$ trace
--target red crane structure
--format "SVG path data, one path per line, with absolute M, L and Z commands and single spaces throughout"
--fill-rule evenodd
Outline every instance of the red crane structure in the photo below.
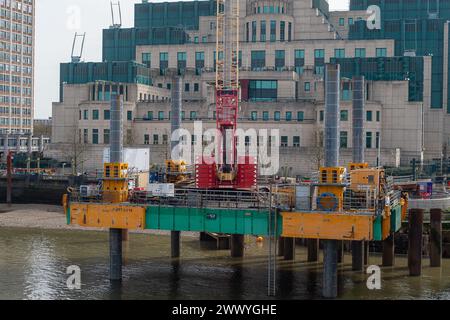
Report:
M 257 161 L 255 157 L 237 154 L 237 140 L 236 133 L 238 120 L 240 88 L 239 77 L 239 21 L 240 17 L 239 0 L 217 0 L 216 45 L 215 62 L 216 74 L 216 112 L 217 132 L 220 133 L 217 145 L 218 155 L 203 156 L 196 159 L 196 187 L 202 189 L 252 189 L 256 187 L 257 181 Z

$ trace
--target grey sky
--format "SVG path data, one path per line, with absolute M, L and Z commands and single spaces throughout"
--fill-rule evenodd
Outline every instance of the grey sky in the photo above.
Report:
M 35 86 L 35 118 L 47 118 L 51 116 L 51 103 L 59 100 L 59 63 L 70 61 L 73 38 L 75 32 L 87 32 L 83 57 L 83 61 L 101 61 L 101 49 L 102 29 L 111 26 L 110 0 L 36 0 L 36 57 Z M 122 23 L 124 27 L 133 27 L 134 11 L 134 3 L 139 3 L 139 0 L 121 0 L 122 16 Z M 339 10 L 348 8 L 348 0 L 329 0 L 331 10 Z M 162 0 L 153 0 L 157 2 L 165 2 Z

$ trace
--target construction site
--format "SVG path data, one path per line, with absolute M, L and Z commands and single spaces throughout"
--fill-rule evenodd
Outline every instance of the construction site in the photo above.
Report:
M 106 66 L 109 79 L 96 79 L 102 66 L 88 66 L 72 51 L 72 63 L 61 65 L 61 101 L 54 104 L 53 139 L 46 151 L 24 153 L 7 151 L 0 181 L 0 197 L 7 201 L 0 214 L 0 229 L 3 216 L 13 204 L 62 204 L 67 229 L 74 228 L 91 241 L 97 239 L 91 231 L 107 231 L 109 235 L 96 245 L 96 250 L 106 250 L 109 259 L 85 269 L 82 277 L 108 279 L 123 295 L 108 298 L 140 297 L 123 293 L 139 280 L 132 278 L 147 267 L 166 275 L 184 268 L 218 268 L 213 260 L 225 261 L 224 252 L 229 252 L 226 264 L 232 264 L 231 293 L 211 292 L 211 299 L 244 299 L 248 297 L 279 299 L 371 299 L 371 290 L 386 290 L 382 285 L 371 288 L 366 280 L 380 270 L 383 285 L 390 283 L 388 277 L 418 279 L 431 272 L 433 281 L 442 281 L 440 286 L 432 286 L 431 295 L 449 300 L 446 268 L 450 254 L 450 199 L 449 160 L 440 147 L 425 145 L 434 138 L 432 111 L 408 115 L 417 118 L 406 126 L 398 119 L 383 120 L 395 114 L 384 100 L 380 110 L 372 96 L 379 95 L 388 81 L 395 81 L 404 105 L 418 111 L 427 99 L 433 104 L 448 98 L 434 99 L 431 79 L 413 72 L 432 72 L 430 57 L 408 56 L 397 57 L 395 43 L 389 42 L 390 62 L 385 62 L 390 73 L 397 65 L 408 69 L 409 78 L 376 78 L 375 71 L 353 70 L 356 58 L 362 66 L 371 64 L 370 58 L 337 56 L 326 60 L 316 55 L 312 82 L 308 78 L 307 64 L 293 70 L 279 69 L 277 92 L 292 88 L 295 101 L 284 101 L 279 95 L 272 103 L 298 105 L 298 116 L 308 114 L 307 104 L 321 105 L 310 121 L 321 129 L 314 141 L 310 128 L 300 132 L 311 139 L 308 146 L 300 147 L 300 138 L 291 137 L 277 119 L 267 122 L 247 119 L 255 105 L 268 103 L 270 87 L 253 88 L 251 82 L 269 78 L 269 70 L 248 70 L 242 67 L 242 51 L 252 29 L 242 18 L 242 11 L 273 15 L 297 12 L 299 5 L 287 0 L 265 1 L 218 0 L 193 2 L 196 9 L 207 8 L 208 25 L 214 28 L 214 38 L 206 41 L 214 47 L 214 69 L 201 71 L 191 70 L 179 58 L 175 70 L 170 71 L 169 63 L 152 76 L 151 61 L 146 67 L 140 64 Z M 200 77 L 211 117 L 197 117 L 192 108 L 196 100 L 186 97 L 193 74 Z M 333 22 L 338 13 L 329 13 L 327 1 L 312 1 L 307 6 L 323 21 Z M 265 292 L 249 293 L 239 286 L 254 265 L 256 288 L 265 287 Z M 129 260 L 128 255 L 138 241 L 147 249 L 143 233 L 159 244 Z M 223 281 L 221 272 L 209 272 L 206 279 L 193 278 L 200 286 L 211 287 Z M 299 82 L 303 90 L 317 82 L 319 100 L 299 98 Z M 178 287 L 159 292 L 163 298 L 194 298 Z M 156 110 L 142 109 L 167 106 L 168 117 L 159 119 L 165 125 L 150 123 Z M 130 137 L 140 124 L 145 124 L 144 143 L 131 141 Z M 115 33 L 120 40 L 121 23 L 114 23 L 114 9 L 121 4 L 111 3 L 114 24 L 103 34 Z M 92 120 L 99 120 L 99 113 L 104 115 L 105 137 L 99 144 L 99 131 Z M 281 42 L 291 39 L 292 20 L 286 18 Z M 158 141 L 154 129 L 164 133 L 162 148 L 157 152 L 158 142 L 149 148 L 151 135 Z M 306 278 L 304 292 L 297 294 L 292 286 L 296 277 Z M 143 8 L 149 6 L 151 15 L 158 9 L 145 1 L 135 6 L 143 21 Z M 194 30 L 167 29 L 167 36 L 173 32 L 184 37 Z M 374 294 L 373 299 L 397 299 L 387 288 L 385 297 Z M 338 21 L 335 28 L 327 27 L 326 32 L 343 35 Z M 67 253 L 77 242 L 74 235 L 68 235 Z M 291 122 L 292 111 L 286 111 L 286 121 L 293 128 L 301 124 Z M 194 243 L 209 244 L 208 249 L 196 251 Z M 423 297 L 419 290 L 399 299 Z M 152 286 L 165 288 L 166 281 L 152 281 Z M 163 77 L 167 87 L 156 86 L 157 77 Z M 114 73 L 126 69 L 131 80 Z M 252 89 L 263 95 L 251 101 Z M 176 272 L 177 282 L 190 280 Z M 82 91 L 89 96 L 88 101 L 76 96 Z M 378 115 L 380 124 L 373 124 L 372 114 Z M 443 280 L 435 279 L 435 270 L 442 273 Z M 247 38 L 243 40 L 243 24 L 247 27 Z M 196 127 L 202 120 L 206 123 L 199 132 Z M 403 132 L 395 137 L 397 124 Z M 374 48 L 387 43 L 379 39 Z M 295 73 L 296 86 L 289 86 Z M 385 57 L 377 57 L 378 68 Z M 133 110 L 131 96 L 138 102 Z M 87 69 L 88 79 L 80 80 Z M 146 53 L 138 48 L 137 57 Z M 115 61 L 107 58 L 100 65 Z M 269 133 L 263 129 L 281 129 Z M 145 90 L 147 97 L 138 99 Z M 416 125 L 419 117 L 423 128 Z M 139 259 L 147 261 L 140 266 Z

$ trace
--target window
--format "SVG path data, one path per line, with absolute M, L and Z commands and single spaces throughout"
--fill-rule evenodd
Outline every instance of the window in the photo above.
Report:
M 159 143 L 159 135 L 153 135 L 153 143 L 154 145 L 158 145 Z
M 303 111 L 299 111 L 298 113 L 297 111 L 297 121 L 299 122 L 303 122 L 304 120 L 304 113 Z
M 199 92 L 199 83 L 194 83 L 194 92 Z
M 320 75 L 322 75 L 324 72 L 325 58 L 325 50 L 323 49 L 315 49 L 314 53 L 315 61 L 315 74 Z
M 267 31 L 266 21 L 264 20 L 262 20 L 260 26 L 260 40 L 261 42 L 265 42 L 266 40 L 266 29 Z
M 373 112 L 371 111 L 367 111 L 366 114 L 366 121 L 369 122 L 373 121 Z
M 110 110 L 104 110 L 104 120 L 110 120 Z
M 285 51 L 283 50 L 276 50 L 275 53 L 275 67 L 277 71 L 282 71 L 285 66 Z
M 148 111 L 147 116 L 147 120 L 148 120 L 152 121 L 154 118 L 154 116 L 153 111 Z
M 193 121 L 197 119 L 197 112 L 193 111 L 191 111 L 190 114 L 190 120 Z
M 310 82 L 305 82 L 304 85 L 304 91 L 306 92 L 310 92 L 311 86 Z
M 300 136 L 294 136 L 293 139 L 293 147 L 299 148 L 301 146 L 300 143 Z
M 387 49 L 385 48 L 376 48 L 376 57 L 386 57 L 387 55 Z
M 349 25 L 353 25 L 354 23 L 354 19 L 352 18 L 348 18 L 348 23 Z
M 207 43 L 207 36 L 203 36 L 202 39 L 202 43 Z
M 106 144 L 110 144 L 110 129 L 104 129 L 103 132 L 103 143 Z
M 265 121 L 269 121 L 269 112 L 268 111 L 264 111 L 263 114 L 263 120 Z
M 251 114 L 251 120 L 253 121 L 257 121 L 258 116 L 258 112 L 256 111 L 252 111 Z
M 257 41 L 256 37 L 257 33 L 257 23 L 256 21 L 252 21 L 252 42 L 256 42 Z
M 99 144 L 99 130 L 97 129 L 93 129 L 92 143 L 95 144 Z
M 292 40 L 292 24 L 290 21 L 288 24 L 288 42 L 291 42 Z
M 184 75 L 186 70 L 187 62 L 187 56 L 186 52 L 178 52 L 177 55 L 177 61 L 178 75 Z
M 348 110 L 341 110 L 340 115 L 340 121 L 348 121 L 349 115 L 349 114 Z
M 185 92 L 189 92 L 190 90 L 190 84 L 189 83 L 185 83 Z
M 89 143 L 88 138 L 88 129 L 84 129 L 83 134 L 83 138 L 84 144 L 88 144 Z
M 158 119 L 159 121 L 163 121 L 165 119 L 164 112 L 165 111 L 159 111 L 158 114 Z
M 200 37 L 196 36 L 194 38 L 194 43 L 199 43 L 199 38 Z
M 195 61 L 196 75 L 201 75 L 202 71 L 205 66 L 205 56 L 204 52 L 196 52 L 195 55 Z
M 345 58 L 345 49 L 336 49 L 335 48 L 334 53 L 335 58 Z
M 142 53 L 142 63 L 146 65 L 147 67 L 151 67 L 151 53 Z
M 150 135 L 146 134 L 144 136 L 144 145 L 149 145 L 150 143 Z
M 127 119 L 128 121 L 132 121 L 133 119 L 133 115 L 132 111 L 127 111 Z
M 84 120 L 88 120 L 88 110 L 84 110 L 83 113 L 83 118 Z
M 303 50 L 295 50 L 295 69 L 296 71 L 300 76 L 303 72 L 303 70 L 305 62 L 305 51 Z
M 276 101 L 278 98 L 278 82 L 275 80 L 251 80 L 249 83 L 249 97 L 250 101 Z
M 324 120 L 324 112 L 325 111 L 321 110 L 319 116 L 320 122 L 323 122 Z
M 292 112 L 288 112 L 290 111 L 286 112 L 286 121 L 292 121 Z
M 266 65 L 266 52 L 262 50 L 260 51 L 252 51 L 251 54 L 251 67 L 253 71 L 261 71 Z
M 95 120 L 99 120 L 99 110 L 93 110 L 92 112 L 93 118 L 91 119 Z
M 163 138 L 162 144 L 164 145 L 168 145 L 168 135 L 164 135 L 162 136 Z
M 285 41 L 285 29 L 286 29 L 285 25 L 286 25 L 285 21 L 281 21 L 280 24 L 280 41 L 283 42 Z
M 166 71 L 167 70 L 169 61 L 168 62 L 169 57 L 167 52 L 161 52 L 160 55 L 160 75 L 165 75 Z
M 345 18 L 339 18 L 339 26 L 345 26 Z
M 286 136 L 282 136 L 281 139 L 281 147 L 288 147 L 288 137 Z
M 276 121 L 280 121 L 281 119 L 281 113 L 279 111 L 275 111 L 274 114 L 274 120 Z
M 366 147 L 367 149 L 371 149 L 372 147 L 372 132 L 366 132 Z
M 347 131 L 344 131 L 340 132 L 340 148 L 348 148 L 348 133 Z
M 365 58 L 366 56 L 366 49 L 364 48 L 356 48 L 355 51 L 355 57 L 360 58 Z
M 271 42 L 275 42 L 276 41 L 277 27 L 277 22 L 275 20 L 271 20 L 270 25 L 270 40 Z
M 376 111 L 376 121 L 379 122 L 381 121 L 381 112 L 380 111 Z

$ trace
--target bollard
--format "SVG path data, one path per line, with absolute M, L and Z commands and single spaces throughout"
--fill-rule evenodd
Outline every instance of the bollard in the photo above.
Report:
M 410 276 L 421 276 L 422 260 L 422 251 L 423 229 L 423 220 L 424 210 L 420 209 L 414 209 L 409 211 L 409 230 L 408 239 L 409 243 L 408 248 L 408 262 L 409 272 Z
M 337 283 L 337 253 L 338 241 L 334 240 L 323 240 L 324 248 L 324 266 L 323 283 L 322 294 L 324 298 L 336 298 L 338 294 Z
M 180 249 L 181 233 L 178 231 L 172 231 L 171 234 L 171 257 L 174 258 L 179 258 L 180 256 Z
M 395 265 L 395 249 L 394 236 L 392 233 L 388 238 L 383 241 L 382 246 L 382 266 L 387 267 L 391 267 Z
M 308 260 L 306 261 L 311 262 L 318 262 L 319 260 L 319 240 L 317 239 L 309 239 L 307 240 Z
M 285 253 L 285 238 L 281 237 L 280 237 L 278 241 L 278 255 L 279 257 L 283 257 Z
M 244 257 L 244 239 L 245 239 L 243 235 L 232 235 L 231 238 L 231 256 L 234 258 L 240 258 Z
M 432 209 L 430 212 L 430 267 L 441 267 L 442 259 L 442 209 Z
M 122 281 L 122 229 L 110 229 L 110 235 L 109 239 L 110 245 L 110 281 Z
M 285 243 L 284 248 L 285 252 L 284 253 L 284 260 L 291 261 L 295 259 L 295 239 L 293 238 L 285 238 Z
M 363 255 L 364 249 L 364 242 L 362 241 L 352 241 L 351 245 L 352 255 L 352 270 L 355 271 L 363 271 L 364 263 L 364 259 Z

